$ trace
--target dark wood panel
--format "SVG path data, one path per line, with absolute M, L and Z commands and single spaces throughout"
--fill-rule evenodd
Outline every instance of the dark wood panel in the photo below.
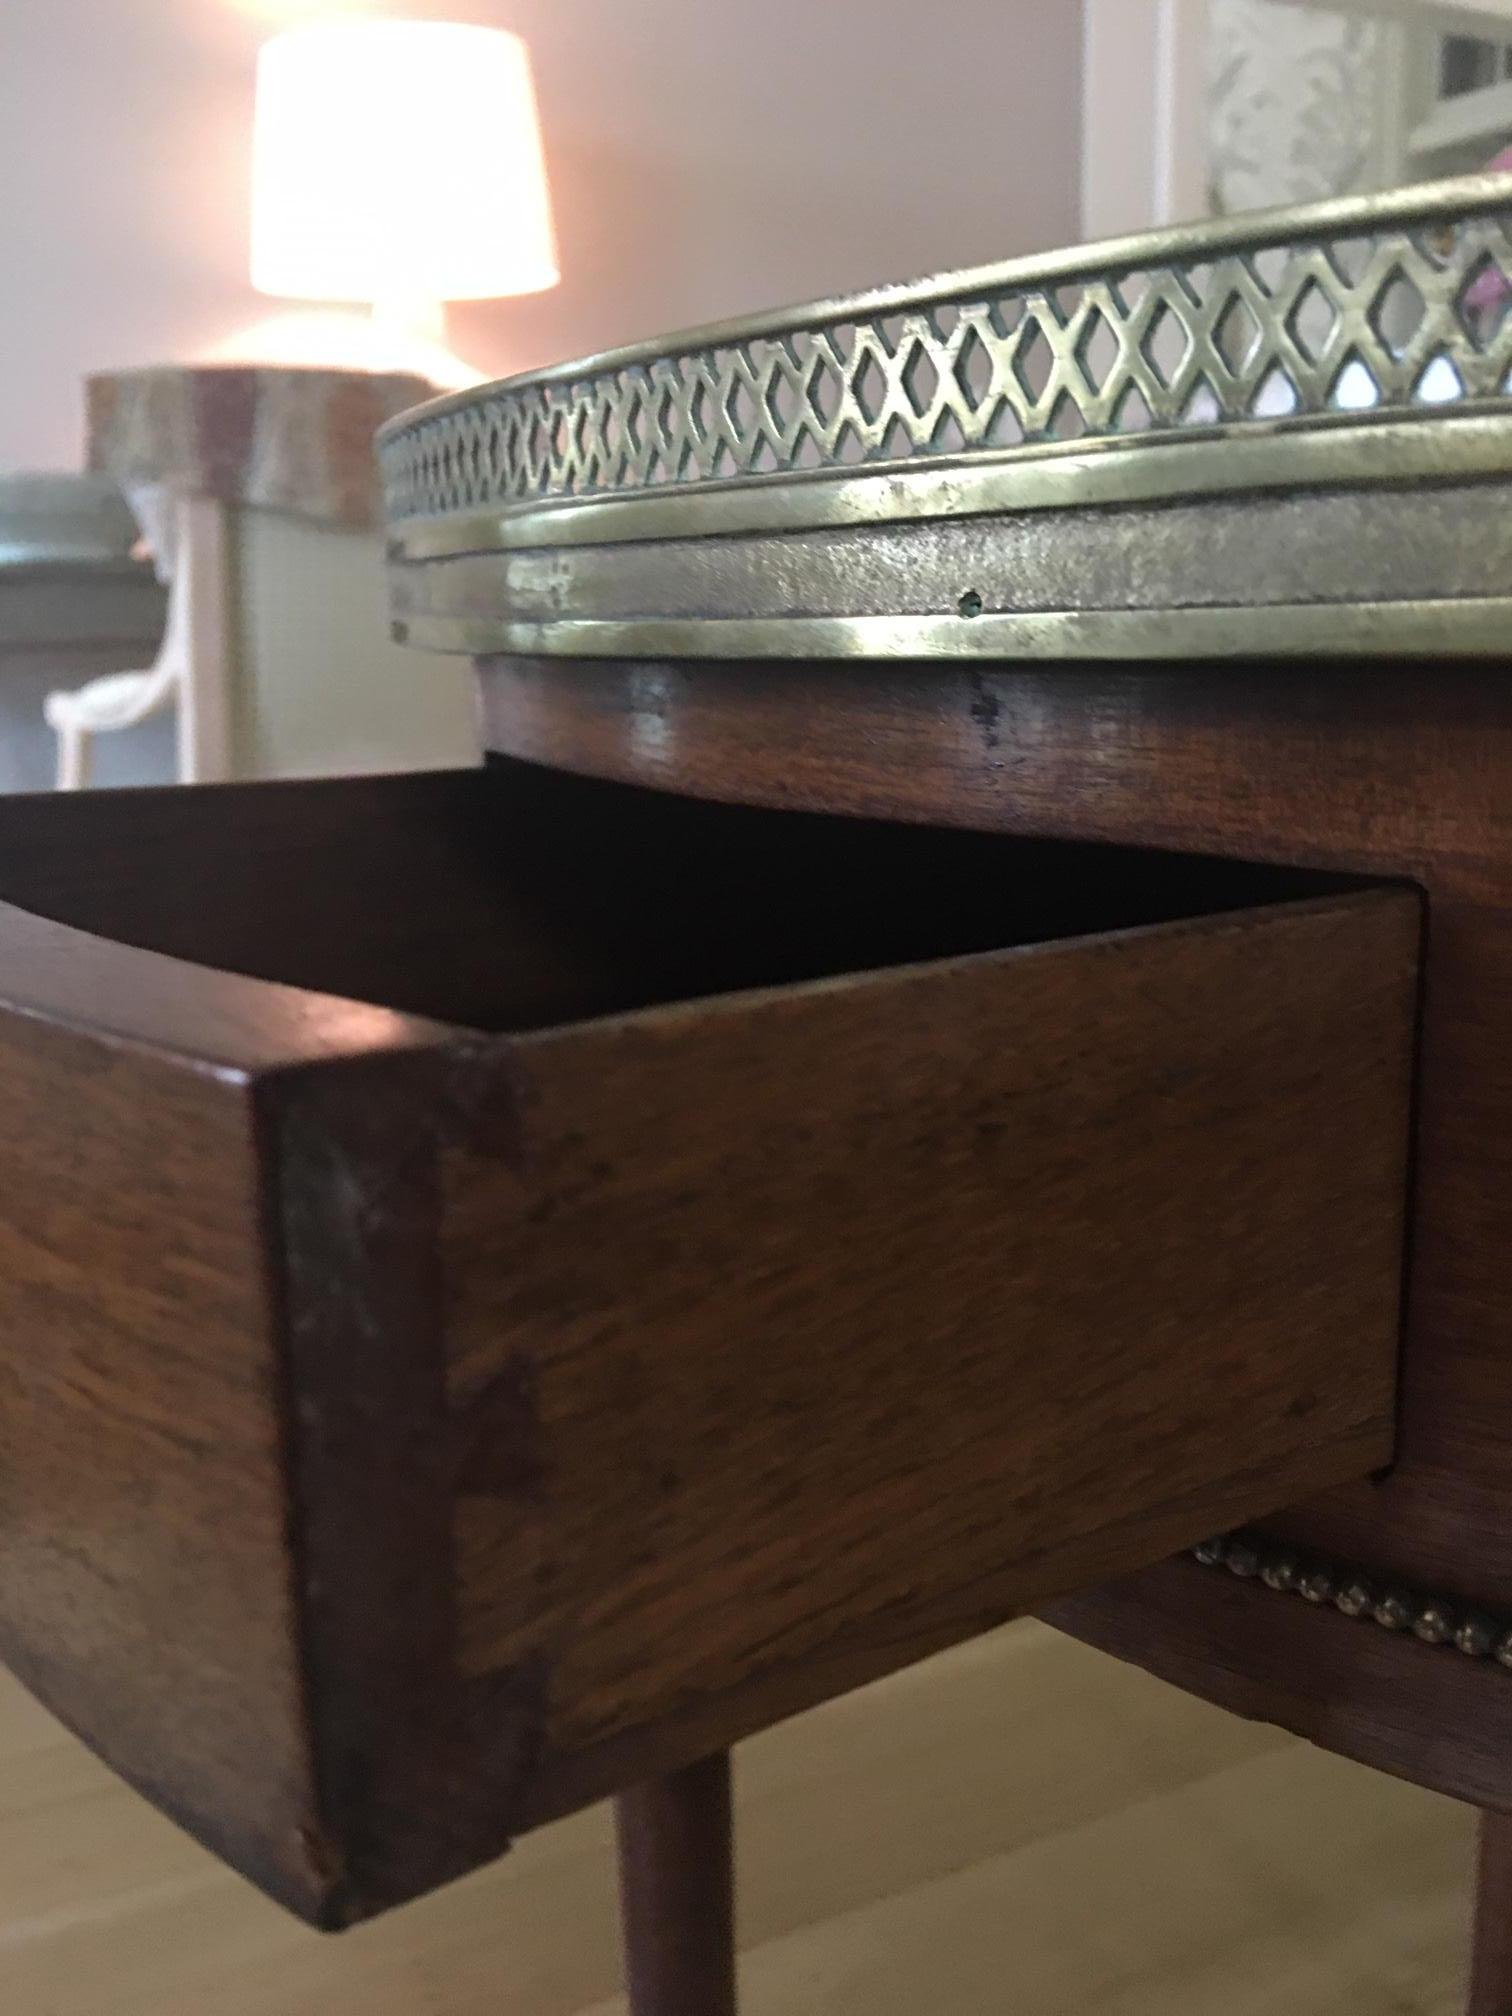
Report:
M 259 1154 L 248 1086 L 223 1069 L 195 1068 L 25 1014 L 0 1013 L 0 1639 L 7 1661 L 48 1704 L 154 1800 L 279 1897 L 303 1904 L 323 1882 L 303 1707 L 283 1457 L 284 1411 L 263 1269 Z M 25 942 L 0 929 L 5 986 L 15 1000 Z
M 660 825 L 661 801 L 520 774 L 445 783 L 309 787 L 309 817 L 271 821 L 237 794 L 191 793 L 136 818 L 75 799 L 82 848 L 112 847 L 109 893 L 68 856 L 69 809 L 47 800 L 4 811 L 0 879 L 51 908 L 249 967 L 274 962 L 277 861 L 296 876 L 287 830 L 326 834 L 320 869 L 290 888 L 292 980 L 330 970 L 341 911 L 337 829 L 352 852 L 347 907 L 388 906 L 356 960 L 375 982 L 402 968 L 411 1007 L 468 998 L 515 1015 L 542 1002 L 511 970 L 535 957 L 489 906 L 492 873 L 549 924 L 598 873 L 606 839 L 625 851 L 666 948 L 629 964 L 564 961 L 550 981 L 556 1001 L 637 1011 L 508 1037 L 215 970 L 0 907 L 0 1169 L 17 1204 L 0 1236 L 0 1375 L 13 1389 L 0 1516 L 0 1620 L 14 1661 L 102 1752 L 237 1864 L 319 1923 L 345 1923 L 454 1877 L 543 1816 L 691 1761 L 763 1722 L 1010 1613 L 1382 1462 L 1389 1453 L 1419 907 L 1411 892 L 1375 888 L 1226 911 L 1247 892 L 1296 892 L 1307 876 L 901 832 L 931 870 L 868 892 L 868 835 L 819 820 L 809 855 L 757 814 Z M 516 820 L 444 932 L 445 887 L 373 879 L 418 800 Z M 692 977 L 788 979 L 828 968 L 827 906 L 856 902 L 848 945 L 941 961 L 646 1009 L 636 1004 Z M 246 940 L 212 904 L 141 903 L 196 854 L 246 912 Z M 1018 951 L 960 950 L 989 927 L 1053 934 Z M 223 835 L 261 833 L 264 876 L 238 865 Z M 792 896 L 761 892 L 764 827 Z M 1142 926 L 1184 887 L 1200 915 Z
M 1167 1562 L 1047 1608 L 1048 1620 L 1119 1658 L 1125 1658 L 1242 1716 L 1275 1723 L 1329 1749 L 1354 1753 L 1367 1731 L 1373 1766 L 1480 1805 L 1488 1769 L 1512 1747 L 1512 1683 L 1493 1662 L 1469 1659 L 1450 1646 L 1433 1646 L 1341 1613 L 1183 1559 Z
M 736 2016 L 733 1857 L 730 1760 L 726 1752 L 687 1766 L 665 1778 L 630 1788 L 617 1801 L 618 1857 L 627 1985 L 632 2016 Z
M 1387 1481 L 1331 1492 L 1267 1524 L 1271 1530 L 1380 1575 L 1504 1612 L 1512 1608 L 1512 1385 L 1505 1368 L 1512 1313 L 1512 1067 L 1504 1034 L 1512 1002 L 1512 691 L 1503 665 L 1266 665 L 1231 661 L 1182 667 L 666 666 L 493 664 L 484 675 L 489 740 L 497 748 L 589 772 L 758 803 L 1064 838 L 1202 850 L 1413 878 L 1429 897 L 1411 1291 L 1404 1349 L 1399 1460 Z M 1480 1736 L 1500 1715 L 1500 1669 L 1470 1666 L 1456 1686 L 1482 1709 L 1442 1723 L 1438 1697 L 1449 1684 L 1431 1648 L 1372 1644 L 1368 1632 L 1339 1638 L 1320 1741 L 1491 1805 L 1512 1806 L 1512 1749 Z M 1275 1636 L 1303 1658 L 1316 1613 L 1281 1616 L 1277 1599 L 1237 1608 L 1199 1577 L 1185 1597 L 1204 1656 L 1191 1658 L 1168 1609 L 1129 1584 L 1075 1611 L 1077 1628 L 1222 1700 L 1232 1671 L 1272 1674 L 1249 1710 L 1294 1722 L 1296 1711 L 1268 1656 Z M 1371 1676 L 1384 1660 L 1395 1675 L 1389 1704 Z
M 552 1661 L 550 1741 L 569 1751 L 657 1719 L 671 1699 L 719 1696 L 763 1668 L 799 1667 L 845 1637 L 871 1641 L 878 1672 L 915 1615 L 954 1591 L 973 1615 L 988 1584 L 1001 1614 L 1089 1580 L 1117 1554 L 1153 1560 L 1255 1501 L 1271 1510 L 1330 1470 L 1364 1476 L 1389 1454 L 1415 905 L 1379 894 L 987 957 L 812 990 L 712 1003 L 522 1040 L 518 1157 L 508 1170 L 457 1157 L 447 1181 L 449 1387 L 484 1424 L 458 1506 L 462 1663 L 478 1675 L 536 1655 Z
M 1511 724 L 1504 668 L 1495 665 L 1246 663 L 967 668 L 951 664 L 635 664 L 495 661 L 482 667 L 483 721 L 492 750 L 573 771 L 722 801 L 1066 839 L 1411 875 L 1435 861 L 1461 871 L 1499 860 L 1503 770 Z
M 828 816 L 787 817 L 588 781 L 526 763 L 498 763 L 485 770 L 357 779 L 0 798 L 0 894 L 13 904 L 103 936 L 196 963 L 487 1030 L 516 1030 L 685 998 L 1160 921 L 1354 885 L 1288 870 L 1111 847 L 1047 844 Z
M 1477 1877 L 1477 1905 L 1474 1928 L 1470 1994 L 1465 2016 L 1507 2016 L 1512 2009 L 1512 1822 L 1504 1815 L 1488 1811 L 1481 1816 Z

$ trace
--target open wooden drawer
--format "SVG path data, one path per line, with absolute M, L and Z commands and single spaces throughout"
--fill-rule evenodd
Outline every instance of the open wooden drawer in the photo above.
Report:
M 0 1633 L 13 1667 L 115 1766 L 246 1873 L 308 1917 L 340 1924 L 417 1893 L 500 1851 L 512 1833 L 1047 1600 L 1389 1460 L 1419 915 L 1414 893 L 1226 863 L 723 808 L 503 763 L 483 773 L 0 801 L 0 1570 Z

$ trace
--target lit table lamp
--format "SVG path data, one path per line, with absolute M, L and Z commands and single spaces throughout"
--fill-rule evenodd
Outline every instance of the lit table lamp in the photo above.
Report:
M 479 381 L 445 346 L 445 303 L 543 291 L 560 279 L 528 51 L 518 37 L 499 29 L 425 21 L 346 20 L 290 29 L 267 42 L 259 57 L 253 161 L 251 278 L 258 292 L 287 299 L 366 304 L 371 318 L 291 316 L 262 326 L 250 335 L 262 359 L 339 365 L 415 372 L 447 388 Z
M 322 579 L 345 567 L 349 598 L 343 634 L 358 637 L 371 692 L 383 648 L 370 441 L 376 424 L 435 389 L 474 385 L 482 378 L 445 347 L 445 303 L 546 290 L 559 279 L 536 106 L 526 45 L 504 30 L 436 22 L 349 20 L 294 28 L 270 40 L 259 56 L 253 157 L 251 280 L 261 293 L 322 304 L 364 303 L 372 313 L 304 312 L 268 318 L 184 366 L 106 376 L 92 389 L 93 449 L 131 495 L 169 593 L 167 630 L 155 665 L 50 695 L 46 716 L 59 737 L 59 783 L 69 788 L 87 781 L 91 740 L 173 706 L 179 713 L 179 776 L 189 782 L 236 775 L 249 706 L 238 707 L 237 613 L 257 601 L 236 584 L 260 565 L 249 556 L 282 535 L 269 517 L 297 523 L 320 548 Z M 464 761 L 452 716 L 435 728 L 391 708 L 394 739 L 333 751 L 298 727 L 279 740 L 278 709 L 259 686 L 256 761 L 291 768 L 382 767 L 442 752 Z

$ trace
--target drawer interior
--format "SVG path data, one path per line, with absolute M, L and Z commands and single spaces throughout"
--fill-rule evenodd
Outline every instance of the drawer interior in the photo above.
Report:
M 103 937 L 231 973 L 355 999 L 491 1033 L 516 1033 L 674 1002 L 1297 900 L 1363 886 L 1346 878 L 1242 862 L 712 804 L 497 758 L 481 771 L 0 800 L 0 899 Z

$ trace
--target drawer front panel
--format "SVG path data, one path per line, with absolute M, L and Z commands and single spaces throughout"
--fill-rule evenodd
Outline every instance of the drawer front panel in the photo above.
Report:
M 462 1659 L 473 1674 L 540 1657 L 550 1670 L 550 1740 L 577 1747 L 861 1638 L 880 1649 L 943 1618 L 1012 1610 L 1187 1544 L 1225 1523 L 1219 1507 L 1302 1497 L 1340 1468 L 1360 1476 L 1389 1458 L 1415 914 L 1410 901 L 1375 896 L 1135 932 L 542 1036 L 522 1042 L 519 1157 L 506 1172 L 464 1155 L 450 1167 L 445 1233 L 450 1404 L 499 1412 L 497 1394 L 530 1395 L 527 1457 L 508 1409 L 497 1479 L 477 1446 L 457 1507 Z
M 103 1754 L 264 1886 L 319 1923 L 346 1923 L 437 1885 L 503 1849 L 512 1834 L 1042 1602 L 1382 1466 L 1391 1454 L 1419 921 L 1415 893 L 1231 864 L 751 812 L 504 765 L 497 772 L 0 803 L 0 1160 L 13 1201 L 0 1244 L 0 1635 L 11 1661 Z

